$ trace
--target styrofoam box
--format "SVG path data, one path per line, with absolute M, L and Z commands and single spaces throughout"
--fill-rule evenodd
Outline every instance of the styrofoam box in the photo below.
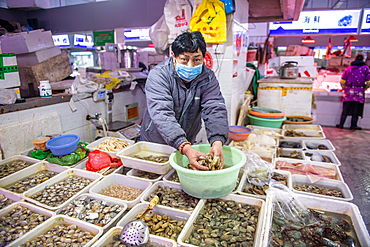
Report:
M 319 150 L 322 151 L 335 151 L 335 148 L 331 142 L 331 141 L 324 139 L 326 140 L 319 140 L 316 139 L 312 140 L 303 140 L 303 149 L 306 149 L 308 151 L 314 151 L 317 149 L 311 149 L 307 148 L 307 145 L 317 146 L 321 144 L 326 145 L 328 148 L 328 150 Z
M 325 139 L 326 137 L 324 133 L 325 132 L 319 131 L 311 131 L 293 130 L 298 133 L 302 133 L 308 136 L 302 136 L 292 137 L 286 136 L 285 132 L 289 130 L 283 130 L 283 137 L 284 139 L 299 140 L 316 139 Z
M 121 159 L 124 165 L 124 166 L 141 170 L 151 172 L 158 174 L 165 174 L 171 169 L 170 162 L 163 163 L 159 163 L 130 157 L 141 151 L 153 152 L 161 155 L 166 155 L 170 156 L 176 149 L 172 147 L 165 145 L 154 143 L 146 142 L 142 142 L 144 141 L 133 144 L 135 145 L 130 146 L 119 152 L 117 154 Z
M 80 197 L 85 196 L 98 200 L 104 201 L 110 204 L 116 205 L 123 206 L 123 210 L 120 211 L 109 223 L 102 227 L 96 225 L 94 226 L 96 226 L 103 229 L 103 231 L 104 231 L 111 227 L 112 224 L 121 217 L 126 210 L 127 208 L 127 204 L 113 198 L 104 198 L 99 195 L 84 193 L 86 194 L 81 194 L 81 195 L 77 197 L 67 205 L 66 206 L 70 205 L 71 204 L 75 201 L 79 199 Z M 57 215 L 64 215 L 60 212 L 66 207 L 64 207 L 59 209 L 55 212 L 56 214 Z M 90 224 L 94 225 L 94 224 L 86 222 L 89 224 Z
M 291 143 L 299 143 L 301 146 L 301 148 L 293 148 L 289 147 L 289 149 L 302 150 L 303 150 L 303 141 L 301 140 L 290 140 L 284 139 L 280 141 L 279 144 L 280 145 L 282 145 L 280 144 L 284 142 Z M 278 146 L 280 147 L 278 148 L 284 148 L 282 147 Z
M 282 130 L 280 129 L 266 127 L 250 125 L 245 126 L 251 129 L 253 134 L 253 130 L 266 130 L 270 132 L 274 132 L 277 134 L 271 134 L 273 135 L 266 134 L 266 135 L 274 137 L 278 137 L 282 136 Z M 257 134 L 259 134 L 258 132 Z
M 66 225 L 70 225 L 74 224 L 80 228 L 84 231 L 87 231 L 92 233 L 95 234 L 94 238 L 84 245 L 84 247 L 86 247 L 91 246 L 94 242 L 98 240 L 99 238 L 103 233 L 103 232 L 102 228 L 96 226 L 85 222 L 83 221 L 62 215 L 52 217 L 45 222 L 43 223 L 42 227 L 39 227 L 30 233 L 27 237 L 23 237 L 15 241 L 12 246 L 20 246 L 26 243 L 35 239 L 39 236 L 44 234 L 57 225 L 61 224 Z
M 257 195 L 244 192 L 243 191 L 244 188 L 246 183 L 247 183 L 247 173 L 244 173 L 240 184 L 239 185 L 237 190 L 238 194 L 245 196 L 249 196 L 265 200 L 267 196 L 263 195 Z M 291 191 L 292 189 L 292 176 L 290 172 L 278 170 L 274 169 L 273 171 L 282 175 L 287 179 L 287 186 Z
M 12 174 L 4 178 L 0 179 L 0 187 L 5 188 L 15 183 L 25 179 L 39 172 L 44 171 L 51 171 L 55 172 L 60 173 L 66 170 L 68 170 L 68 168 L 62 166 L 41 161 L 42 162 L 36 163 L 36 164 L 22 170 L 15 174 Z M 21 194 L 15 192 L 9 191 L 11 193 L 21 196 Z
M 320 163 L 331 164 L 335 164 L 339 166 L 341 165 L 341 164 L 336 155 L 332 151 L 328 151 L 322 150 L 324 151 L 318 150 L 308 150 L 304 151 L 305 155 L 305 159 L 310 161 L 310 157 L 305 154 L 308 153 L 318 153 L 318 154 L 327 156 L 334 162 L 332 163 L 322 162 Z
M 257 228 L 254 235 L 254 247 L 260 246 L 265 233 L 263 232 L 265 220 L 265 202 L 260 199 L 251 197 L 241 196 L 231 194 L 224 197 L 218 198 L 224 200 L 232 200 L 238 203 L 247 204 L 255 206 L 260 207 L 260 210 L 258 219 Z M 184 243 L 185 240 L 189 238 L 193 229 L 193 224 L 196 220 L 201 210 L 204 206 L 207 200 L 201 200 L 191 216 L 187 222 L 183 230 L 180 234 L 177 240 L 180 246 L 191 247 L 196 247 L 193 245 Z
M 279 56 L 277 57 L 276 57 L 269 59 L 269 67 L 273 68 L 277 68 L 281 66 L 282 64 L 283 63 L 287 61 L 294 61 L 298 62 L 298 65 L 296 66 L 314 66 L 314 57 L 312 56 Z
M 61 49 L 57 46 L 49 48 L 48 48 L 36 51 L 31 53 L 19 54 L 17 56 L 17 60 L 18 66 L 32 66 L 42 62 L 48 59 L 58 55 L 61 54 Z
M 345 201 L 349 201 L 353 200 L 353 196 L 347 184 L 341 181 L 334 180 L 330 179 L 322 179 L 314 183 L 311 183 L 309 179 L 307 177 L 303 176 L 296 175 L 292 175 L 292 188 L 294 192 L 306 195 L 312 196 L 316 196 L 324 198 L 340 200 Z M 344 198 L 341 198 L 337 197 L 318 194 L 308 192 L 300 191 L 294 189 L 295 184 L 313 185 L 316 186 L 322 187 L 326 187 L 330 189 L 336 189 L 342 191 Z
M 33 52 L 47 48 L 54 47 L 54 44 L 51 31 L 34 30 L 36 31 L 24 32 L 0 37 L 1 43 L 1 48 L 3 53 L 11 53 L 20 54 Z
M 83 159 L 85 160 L 83 162 L 79 162 L 79 164 L 73 167 L 76 169 L 80 169 L 86 171 L 87 171 L 86 167 L 87 159 Z M 123 171 L 121 171 L 123 167 L 122 165 L 121 167 L 119 167 L 111 173 L 107 175 L 118 173 L 120 173 Z M 102 174 L 104 176 L 108 176 L 103 174 L 99 172 L 97 172 L 95 173 Z
M 170 217 L 173 220 L 182 221 L 186 221 L 190 218 L 190 214 L 184 212 L 180 212 L 171 208 L 163 207 L 159 207 L 155 206 L 150 212 L 145 215 L 157 214 L 163 216 L 165 215 Z M 128 212 L 117 224 L 117 226 L 122 227 L 123 227 L 128 223 L 133 220 L 135 220 L 138 215 L 146 210 L 149 204 L 150 203 L 139 203 Z M 184 229 L 181 231 L 184 232 Z M 200 203 L 199 201 L 198 206 Z M 149 235 L 152 236 L 152 234 Z
M 169 179 L 175 171 L 177 170 L 173 169 L 171 170 L 165 175 L 164 175 L 163 179 L 165 182 L 179 185 L 181 184 L 170 180 Z
M 29 157 L 21 155 L 16 155 L 11 157 L 10 157 L 0 161 L 0 169 L 2 169 L 2 167 L 1 166 L 12 162 L 16 160 L 21 160 L 30 163 L 35 164 L 41 161 L 30 157 Z M 21 170 L 16 172 L 10 175 L 16 174 L 23 170 L 23 169 Z M 31 164 L 30 166 L 32 166 Z
M 136 179 L 141 179 L 147 181 L 154 182 L 152 183 L 159 181 L 163 178 L 164 175 L 156 174 L 161 176 L 157 177 L 159 178 L 153 179 L 148 179 L 136 176 L 136 174 L 141 170 L 135 169 L 131 169 L 131 170 L 127 172 L 126 176 L 131 177 L 138 178 Z
M 152 185 L 152 183 L 148 181 L 146 181 L 131 177 L 128 177 L 124 175 L 118 174 L 112 174 L 107 176 L 100 181 L 98 182 L 90 189 L 89 193 L 93 194 L 98 195 L 103 198 L 108 198 L 106 199 L 113 198 L 113 197 L 106 196 L 101 194 L 105 189 L 111 185 L 117 184 L 134 188 L 142 189 L 143 191 L 135 200 L 129 201 L 116 198 L 115 199 L 123 202 L 127 204 L 128 208 L 132 208 L 134 206 L 138 203 L 139 203 L 140 199 L 143 195 Z
M 288 130 L 292 130 L 309 131 L 323 131 L 322 127 L 320 125 L 304 124 L 284 124 L 282 128 L 283 129 Z
M 21 206 L 25 207 L 29 209 L 33 212 L 45 215 L 45 216 L 52 217 L 56 214 L 55 213 L 50 211 L 34 205 L 29 203 L 23 202 L 16 202 L 5 208 L 0 211 L 0 217 L 3 216 L 7 215 L 10 212 L 15 208 L 19 206 Z M 32 232 L 36 231 L 41 227 L 39 226 L 44 226 L 46 221 L 42 223 L 26 233 L 19 238 L 12 242 L 8 245 L 6 246 L 19 246 L 16 244 L 14 244 L 20 240 L 25 238 L 28 239 L 28 238 Z
M 302 194 L 296 194 L 295 198 L 305 206 L 310 209 L 347 215 L 350 217 L 353 225 L 361 246 L 367 246 L 370 242 L 370 237 L 358 208 L 355 204 L 347 202 L 317 197 L 301 195 Z M 262 246 L 265 247 L 269 246 L 269 233 L 272 223 L 273 212 L 272 209 L 273 204 L 268 196 L 266 203 L 266 217 L 264 233 L 263 244 Z
M 279 158 L 287 158 L 289 157 L 285 157 L 279 156 L 279 152 L 284 154 L 289 153 L 295 152 L 300 153 L 302 158 L 300 159 L 295 159 L 298 160 L 306 160 L 306 158 L 304 154 L 303 150 L 299 149 L 283 148 L 279 148 L 276 153 L 276 157 Z M 296 158 L 291 158 L 294 159 Z
M 88 149 L 92 151 L 95 150 L 99 150 L 108 154 L 113 158 L 120 158 L 117 155 L 117 153 L 123 150 L 124 150 L 129 147 L 135 143 L 133 140 L 123 139 L 125 138 L 107 137 L 103 137 L 91 143 L 87 146 Z M 125 148 L 114 152 L 101 150 L 102 149 L 95 148 L 96 146 L 107 139 L 119 139 L 125 141 L 129 144 L 129 146 Z
M 141 202 L 145 203 L 149 203 L 150 201 L 149 195 L 155 192 L 158 187 L 159 186 L 172 187 L 170 188 L 178 189 L 182 190 L 182 189 L 181 185 L 170 183 L 164 181 L 160 181 L 155 183 L 150 188 L 150 189 L 145 192 L 141 198 Z M 158 204 L 157 203 L 156 207 L 170 208 L 176 211 L 190 214 L 194 211 L 192 210 L 190 211 L 178 209 L 179 208 L 170 207 Z M 201 200 L 200 198 L 199 201 Z
M 22 201 L 23 201 L 23 198 L 19 195 L 12 193 L 11 192 L 4 189 L 0 188 L 0 195 L 3 195 L 10 200 L 14 201 L 9 205 L 7 207 L 15 203 L 15 202 Z M 0 210 L 4 209 L 5 207 L 4 208 L 0 208 Z
M 122 231 L 123 227 L 113 227 L 105 234 L 94 244 L 93 243 L 92 247 L 97 247 L 106 246 L 113 241 L 113 237 L 116 235 L 120 235 L 121 231 Z M 176 247 L 177 245 L 178 244 L 174 241 L 170 239 L 165 238 L 154 235 L 149 235 L 149 239 L 148 243 L 157 243 L 161 246 L 172 247 Z
M 25 200 L 53 211 L 62 208 L 71 202 L 75 198 L 81 194 L 86 192 L 95 184 L 101 179 L 102 175 L 87 171 L 85 171 L 77 169 L 69 169 L 57 175 L 56 176 L 33 188 L 22 194 L 22 196 Z M 50 186 L 60 182 L 68 178 L 70 176 L 74 176 L 87 178 L 93 180 L 90 184 L 70 198 L 63 203 L 55 207 L 53 207 L 49 206 L 31 198 L 30 197 L 35 194 L 44 190 L 46 186 Z
M 309 164 L 326 168 L 330 169 L 335 171 L 337 175 L 336 176 L 336 180 L 338 180 L 344 182 L 344 180 L 340 171 L 339 166 L 333 164 L 318 162 L 309 161 L 292 159 L 284 158 L 277 158 L 274 160 L 273 167 L 275 170 L 276 168 L 276 162 L 279 161 L 286 161 L 290 163 L 296 163 Z M 307 177 L 304 175 L 291 174 L 293 175 L 302 176 Z

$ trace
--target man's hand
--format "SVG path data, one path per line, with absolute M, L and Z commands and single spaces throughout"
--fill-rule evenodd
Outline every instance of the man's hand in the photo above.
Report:
M 223 169 L 224 160 L 223 151 L 223 145 L 221 141 L 214 141 L 210 150 L 210 154 L 214 157 L 220 156 L 221 168 L 219 169 Z
M 198 163 L 198 159 L 200 155 L 205 157 L 207 155 L 191 147 L 191 145 L 185 145 L 183 148 L 182 152 L 186 155 L 189 160 L 190 165 L 192 169 L 197 170 L 210 170 L 205 166 L 203 166 Z

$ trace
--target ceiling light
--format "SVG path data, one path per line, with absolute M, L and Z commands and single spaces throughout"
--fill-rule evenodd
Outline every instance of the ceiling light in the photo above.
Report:
M 309 36 L 305 37 L 307 38 L 301 40 L 301 43 L 315 43 L 315 40 L 313 39 Z
M 359 40 L 352 35 L 349 37 L 349 41 L 352 42 L 359 42 Z

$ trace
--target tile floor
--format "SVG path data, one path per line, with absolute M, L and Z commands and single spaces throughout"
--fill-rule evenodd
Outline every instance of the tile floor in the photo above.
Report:
M 370 231 L 370 131 L 355 131 L 347 129 L 342 129 L 326 127 L 323 127 L 326 138 L 330 140 L 336 149 L 335 153 L 340 161 L 341 163 L 340 170 L 346 183 L 350 188 L 354 197 L 353 203 L 357 205 L 359 208 L 364 221 L 367 227 L 368 231 Z

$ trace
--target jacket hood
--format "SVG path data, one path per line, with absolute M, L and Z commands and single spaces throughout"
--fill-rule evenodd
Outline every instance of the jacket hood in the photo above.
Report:
M 356 60 L 352 62 L 351 61 L 351 66 L 360 66 L 358 67 L 366 65 L 364 61 L 360 60 Z

